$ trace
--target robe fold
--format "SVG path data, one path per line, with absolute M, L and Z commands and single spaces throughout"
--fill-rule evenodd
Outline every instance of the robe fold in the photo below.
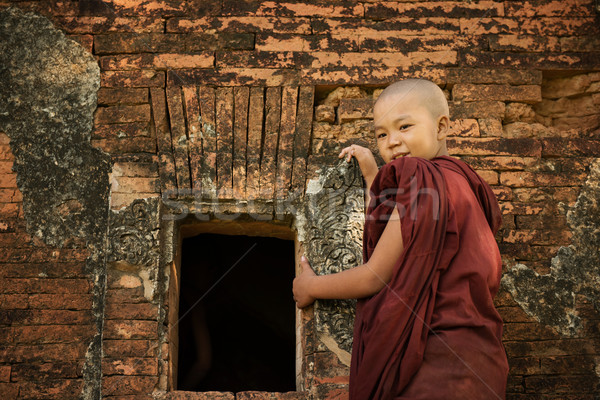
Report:
M 399 399 L 505 399 L 508 365 L 502 341 L 502 320 L 494 306 L 493 299 L 498 290 L 501 274 L 501 259 L 494 236 L 501 224 L 501 213 L 496 198 L 488 184 L 466 163 L 446 155 L 430 160 L 416 157 L 405 157 L 394 160 L 381 167 L 371 186 L 371 201 L 367 208 L 363 239 L 363 263 L 368 261 L 395 207 L 399 210 L 404 251 L 395 264 L 391 280 L 379 293 L 357 301 L 350 375 L 350 400 Z

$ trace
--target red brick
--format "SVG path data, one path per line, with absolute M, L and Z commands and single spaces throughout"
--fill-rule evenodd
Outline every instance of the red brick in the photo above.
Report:
M 158 343 L 154 340 L 107 340 L 103 340 L 103 353 L 106 358 L 110 358 L 121 359 L 125 357 L 136 357 L 140 358 L 151 357 L 155 357 L 157 354 Z
M 201 86 L 199 89 L 199 95 L 200 113 L 202 120 L 202 129 L 201 133 L 202 139 L 202 159 L 200 176 L 202 177 L 202 194 L 212 198 L 216 197 L 217 155 L 216 117 L 215 96 L 215 91 L 213 87 Z
M 0 295 L 0 304 L 3 309 L 24 309 L 28 308 L 28 295 L 24 294 L 20 294 L 6 295 L 2 294 L 4 295 Z
M 158 324 L 156 321 L 134 320 L 105 320 L 103 334 L 103 338 L 108 339 L 156 339 L 158 334 Z
M 540 17 L 544 16 L 548 17 L 571 16 L 589 16 L 593 10 L 593 5 L 591 1 L 587 2 L 550 0 L 538 1 L 534 2 L 530 1 L 516 2 L 509 1 L 505 3 L 505 10 L 507 15 L 518 17 Z
M 44 362 L 38 363 L 16 364 L 12 366 L 12 380 L 18 382 L 25 381 L 54 379 L 63 378 L 76 378 L 82 376 L 82 365 L 74 362 L 62 362 L 59 360 L 56 362 L 46 363 Z
M 527 138 L 514 138 L 510 139 L 488 138 L 448 138 L 448 144 L 449 152 L 456 155 L 497 156 L 529 156 L 540 157 L 541 153 L 541 146 L 538 140 Z
M 493 185 L 497 185 L 499 182 L 499 176 L 498 172 L 494 171 L 486 170 L 476 170 L 476 171 L 488 184 Z
M 110 319 L 137 320 L 157 320 L 159 311 L 157 305 L 150 303 L 128 304 L 125 308 L 121 304 L 113 303 L 106 304 L 104 315 L 106 320 Z
M 502 184 L 513 187 L 528 187 L 551 186 L 571 186 L 579 184 L 586 176 L 585 172 L 566 174 L 545 173 L 523 172 L 508 172 L 502 172 L 500 179 Z
M 501 68 L 496 69 L 487 67 L 473 69 L 475 68 L 449 68 L 447 78 L 449 83 L 495 84 L 526 85 L 542 85 L 542 75 L 541 71 L 531 70 L 524 70 Z
M 0 359 L 7 363 L 18 363 L 38 361 L 45 362 L 60 361 L 82 359 L 85 355 L 88 345 L 87 343 L 70 343 L 66 344 L 63 343 L 59 344 L 29 345 L 8 346 L 0 347 Z
M 148 53 L 161 52 L 165 53 L 170 52 L 185 52 L 186 44 L 183 35 L 175 34 L 153 33 L 112 33 L 110 34 L 98 34 L 94 36 L 94 48 L 96 54 L 125 53 L 137 53 L 146 52 Z
M 60 324 L 65 325 L 92 323 L 92 313 L 88 310 L 30 310 L 0 310 L 0 320 L 4 324 L 40 325 Z
M 86 279 L 67 279 L 45 278 L 3 278 L 0 282 L 0 288 L 3 293 L 87 293 L 91 287 L 91 283 Z
M 44 393 L 44 398 L 53 399 L 76 398 L 81 394 L 83 386 L 83 379 L 57 379 L 54 380 L 25 381 L 20 384 L 19 396 L 25 398 L 34 398 L 38 397 L 40 393 Z
M 85 264 L 80 262 L 56 262 L 48 260 L 43 260 L 42 262 L 16 263 L 4 263 L 0 268 L 0 276 L 7 278 L 34 278 L 38 282 L 45 282 L 38 277 L 43 276 L 46 278 L 87 278 L 88 274 L 85 270 Z M 58 285 L 70 281 L 51 281 L 58 282 Z M 28 242 L 25 241 L 20 243 L 21 248 L 23 244 Z M 16 236 L 17 240 L 21 236 Z
M 135 104 L 148 103 L 149 99 L 148 90 L 147 88 L 100 88 L 98 92 L 98 104 L 107 105 L 114 105 Z
M 450 120 L 449 131 L 448 136 L 469 137 L 480 137 L 479 126 L 476 120 L 472 119 L 462 119 L 460 120 Z
M 233 196 L 237 199 L 246 199 L 246 173 L 247 151 L 248 118 L 249 102 L 249 88 L 245 87 L 236 87 L 234 90 L 234 102 L 233 153 Z
M 147 54 L 149 53 L 130 55 L 108 56 L 100 57 L 100 64 L 103 70 L 129 70 L 152 69 L 156 70 L 171 69 L 194 68 L 213 68 L 215 60 L 213 52 L 204 52 L 199 54 Z
M 11 366 L 9 365 L 4 365 L 0 366 L 0 382 L 9 382 L 10 380 L 11 370 Z
M 54 21 L 60 29 L 68 33 L 85 34 L 97 34 L 111 32 L 162 32 L 163 28 L 162 21 L 154 18 L 147 18 L 137 16 L 133 18 L 127 18 L 119 17 L 111 18 L 104 16 L 78 16 L 76 17 L 55 17 Z
M 338 124 L 355 120 L 356 119 L 373 119 L 373 108 L 374 100 L 369 98 L 342 98 L 337 109 Z
M 440 15 L 444 15 L 450 18 L 466 17 L 504 16 L 504 4 L 492 1 L 483 1 L 476 3 L 459 3 L 451 1 L 441 1 L 429 3 L 409 3 L 403 2 L 391 1 L 389 2 L 379 2 L 371 4 L 365 4 L 365 18 L 374 19 L 382 19 L 400 17 L 410 17 L 414 18 L 423 17 L 436 17 Z
M 277 199 L 283 199 L 289 195 L 291 184 L 293 149 L 293 139 L 295 131 L 298 94 L 298 87 L 284 87 L 282 91 L 280 130 L 279 144 L 277 152 L 277 166 L 275 188 L 275 194 Z
M 0 202 L 4 203 L 5 202 L 20 202 L 22 201 L 22 197 L 21 193 L 18 189 L 12 188 L 2 188 L 4 189 L 0 189 Z M 12 166 L 12 161 L 11 164 Z
M 136 17 L 142 16 L 146 17 L 151 16 L 156 20 L 161 18 L 188 15 L 196 16 L 203 15 L 215 15 L 221 11 L 221 6 L 220 2 L 183 2 L 168 0 L 154 0 L 150 3 L 144 3 L 134 2 L 130 3 L 124 2 L 112 2 L 112 6 L 116 15 Z
M 0 144 L 0 160 L 4 160 L 13 161 L 14 159 L 14 155 L 13 155 L 10 147 L 9 144 Z
M 240 2 L 232 0 L 224 0 L 223 15 L 247 15 L 289 17 L 299 17 L 304 16 L 317 17 L 323 15 L 327 15 L 331 17 L 363 17 L 364 13 L 364 8 L 362 3 L 357 3 L 342 1 L 330 1 L 326 3 L 316 4 L 312 2 L 282 2 L 272 1 L 250 2 Z
M 118 124 L 100 125 L 96 126 L 92 134 L 92 140 L 97 139 L 122 139 L 128 137 L 152 137 L 150 130 L 150 124 L 146 122 L 137 122 L 135 123 Z
M 183 111 L 183 99 L 180 87 L 167 87 L 166 92 L 169 116 L 173 154 L 175 163 L 177 184 L 180 195 L 184 194 L 186 190 L 191 189 L 189 161 L 189 154 L 184 112 Z M 152 190 L 144 190 L 148 192 Z
M 402 26 L 402 34 L 407 35 L 439 35 L 458 34 L 461 26 L 458 19 L 451 19 L 443 17 L 415 18 L 403 17 L 399 17 L 393 19 L 381 21 L 374 21 L 355 18 L 353 19 L 313 18 L 311 23 L 313 34 L 318 33 L 343 34 L 352 34 L 360 36 L 376 33 L 385 34 L 389 36 L 395 36 L 398 32 L 398 26 Z
M 275 194 L 275 165 L 277 149 L 277 145 L 280 128 L 281 100 L 281 87 L 270 87 L 266 89 L 265 112 L 265 128 L 263 146 L 260 167 L 260 197 L 264 199 L 273 199 Z
M 4 399 L 7 400 L 15 400 L 19 394 L 19 387 L 20 385 L 16 383 L 0 383 L 0 393 L 3 393 Z
M 468 101 L 477 100 L 483 100 L 514 101 L 529 103 L 535 103 L 542 101 L 541 92 L 541 87 L 537 85 L 523 85 L 519 86 L 501 85 L 487 85 L 465 84 L 457 84 L 453 87 L 452 94 L 454 100 L 464 100 Z
M 141 394 L 149 394 L 153 392 L 155 387 L 158 382 L 158 377 L 142 376 L 116 376 L 111 376 L 103 377 L 102 388 L 102 394 L 108 396 L 112 395 Z
M 201 161 L 203 152 L 202 147 L 200 106 L 197 87 L 193 86 L 182 87 L 185 116 L 185 120 L 187 124 L 190 170 L 191 188 L 201 192 L 202 188 L 202 166 Z
M 106 295 L 106 300 L 107 304 L 109 303 L 120 304 L 120 305 L 134 303 L 144 303 L 148 301 L 144 296 L 144 292 L 142 287 L 138 287 L 135 288 L 108 289 Z
M 216 61 L 215 65 L 217 69 L 226 68 L 241 68 L 245 67 L 250 68 L 296 68 L 299 64 L 297 57 L 298 53 L 287 51 L 272 52 L 272 51 L 241 50 L 239 51 L 216 51 Z
M 541 213 L 544 209 L 543 205 L 524 203 L 519 203 L 514 201 L 512 202 L 500 202 L 500 208 L 504 214 L 511 214 L 528 215 L 537 214 Z
M 170 128 L 168 122 L 166 99 L 164 90 L 156 88 L 151 90 L 151 100 L 153 117 L 155 134 L 159 159 L 159 172 L 161 187 L 161 193 L 169 192 L 174 193 L 177 189 L 175 171 L 175 163 L 173 159 Z
M 150 106 L 147 104 L 140 105 L 122 105 L 97 108 L 95 115 L 95 124 L 125 123 L 136 122 L 143 122 L 150 121 Z
M 163 87 L 165 84 L 165 77 L 164 72 L 151 70 L 137 70 L 133 71 L 101 71 L 101 87 Z
M 263 127 L 264 99 L 264 90 L 260 87 L 252 87 L 250 90 L 250 95 L 248 117 L 247 161 L 247 186 L 246 184 L 247 197 L 249 200 L 254 199 L 259 197 L 260 179 L 260 168 L 261 142 Z
M 375 66 L 396 67 L 413 67 L 416 65 L 451 65 L 456 64 L 457 59 L 457 55 L 456 51 L 434 51 L 428 52 L 420 51 L 404 53 L 377 53 L 349 52 L 345 53 L 331 52 L 319 52 L 315 51 L 310 53 L 310 57 L 313 61 L 309 66 L 313 68 L 342 67 L 371 67 Z
M 80 294 L 62 293 L 60 294 L 29 294 L 28 297 L 29 308 L 34 309 L 51 309 L 62 310 L 66 309 L 75 310 L 91 310 L 92 306 L 92 294 Z
M 540 52 L 561 51 L 559 37 L 530 35 L 492 35 L 488 38 L 489 42 L 490 50 L 495 51 L 512 51 L 535 52 Z
M 90 341 L 96 330 L 94 325 L 43 325 L 39 326 L 14 326 L 13 329 L 15 339 L 14 343 L 35 344 L 62 343 L 70 343 L 75 342 Z
M 196 32 L 214 33 L 219 32 L 265 32 L 270 33 L 307 34 L 311 34 L 310 19 L 294 16 L 294 18 L 281 17 L 249 16 L 234 16 L 230 17 L 206 17 L 197 19 L 183 18 L 172 18 L 167 20 L 166 31 L 179 33 Z
M 133 137 L 135 138 L 113 139 L 95 139 L 91 140 L 92 146 L 103 150 L 108 153 L 113 154 L 140 153 L 156 153 L 156 144 L 154 139 L 146 137 Z
M 233 111 L 234 104 L 233 89 L 230 87 L 220 87 L 215 90 L 215 95 L 216 101 L 215 106 L 217 154 L 216 152 L 217 179 L 218 198 L 231 198 L 233 191 L 233 164 L 232 160 L 233 144 Z
M 0 188 L 17 188 L 16 173 L 10 173 L 8 174 L 0 174 Z
M 550 137 L 540 139 L 542 146 L 542 156 L 547 157 L 553 157 L 557 156 L 562 157 L 580 156 L 589 157 L 593 157 L 600 154 L 600 141 L 591 139 L 577 138 L 566 138 Z
M 120 375 L 158 375 L 158 360 L 149 358 L 132 358 L 110 359 L 102 359 L 102 372 L 103 376 Z

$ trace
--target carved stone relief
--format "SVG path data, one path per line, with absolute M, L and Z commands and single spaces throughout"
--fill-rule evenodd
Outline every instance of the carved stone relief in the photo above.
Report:
M 319 177 L 308 182 L 304 201 L 298 221 L 299 240 L 306 244 L 306 253 L 310 263 L 317 274 L 328 274 L 351 268 L 362 264 L 362 236 L 364 220 L 364 193 L 361 174 L 356 160 L 352 159 L 351 164 L 341 159 L 335 167 L 324 168 L 318 171 Z M 318 300 L 315 304 L 315 320 L 317 332 L 333 338 L 338 347 L 345 352 L 351 353 L 356 300 Z M 322 340 L 329 347 L 326 341 Z

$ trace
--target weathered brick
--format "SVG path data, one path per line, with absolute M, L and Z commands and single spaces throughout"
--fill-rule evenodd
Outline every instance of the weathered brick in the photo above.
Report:
M 456 138 L 448 138 L 448 147 L 450 152 L 457 155 L 498 156 L 529 156 L 540 157 L 541 153 L 541 146 L 538 140 L 527 138 L 502 139 L 498 138 Z
M 526 172 L 514 172 L 508 171 L 501 173 L 500 181 L 504 185 L 514 187 L 528 187 L 551 186 L 571 186 L 583 181 L 587 174 L 584 172 L 565 174 L 558 175 L 554 173 Z
M 206 17 L 197 19 L 183 18 L 171 18 L 167 20 L 166 27 L 166 31 L 179 33 L 198 32 L 210 33 L 223 32 L 260 32 L 277 33 L 300 34 L 311 34 L 310 19 L 296 16 L 292 18 L 277 16 L 278 17 L 260 16 L 231 16 L 229 17 Z
M 86 279 L 69 279 L 47 278 L 4 278 L 0 283 L 0 291 L 3 293 L 86 293 L 90 290 L 91 286 L 90 282 Z M 27 251 L 31 253 L 31 249 L 23 249 Z
M 469 137 L 476 137 L 480 136 L 479 127 L 477 121 L 473 119 L 463 119 L 459 120 L 451 120 L 450 123 L 448 136 Z
M 237 199 L 246 199 L 246 177 L 247 145 L 248 123 L 249 95 L 250 95 L 249 88 L 245 87 L 238 87 L 234 89 L 234 107 L 233 146 L 233 168 L 232 172 L 233 184 L 233 196 Z
M 37 380 L 21 382 L 19 388 L 19 396 L 26 398 L 36 398 L 40 393 L 44 393 L 44 397 L 52 399 L 65 398 L 76 398 L 82 392 L 83 384 L 83 379 L 50 379 L 46 380 Z
M 96 54 L 127 53 L 139 53 L 143 52 L 152 53 L 158 52 L 162 53 L 177 52 L 186 52 L 186 47 L 185 36 L 178 34 L 166 33 L 112 33 L 110 34 L 98 34 L 94 36 L 94 48 Z
M 93 51 L 93 35 L 67 35 L 69 38 L 75 41 L 81 45 L 81 46 L 90 53 L 94 52 Z
M 91 143 L 93 147 L 99 148 L 110 154 L 139 153 L 156 153 L 156 143 L 153 138 L 145 137 L 131 137 L 133 138 L 113 139 L 115 138 L 105 139 L 92 139 Z
M 342 98 L 337 109 L 338 124 L 351 121 L 358 119 L 373 119 L 373 109 L 374 101 L 370 98 Z
M 18 383 L 0 383 L 0 393 L 3 393 L 4 398 L 7 400 L 15 400 L 19 394 L 19 387 L 20 387 Z
M 311 25 L 313 33 L 349 34 L 362 35 L 383 32 L 389 36 L 393 36 L 397 34 L 398 26 L 402 25 L 402 33 L 405 35 L 440 35 L 457 34 L 460 30 L 461 26 L 458 19 L 451 19 L 443 17 L 415 18 L 399 17 L 392 20 L 376 21 L 354 18 L 337 19 L 329 18 L 312 18 Z
M 95 126 L 95 127 L 92 133 L 92 140 L 97 139 L 119 139 L 137 137 L 151 137 L 150 124 L 146 122 L 137 122 L 135 123 L 101 125 Z
M 13 326 L 14 339 L 14 343 L 21 344 L 37 344 L 60 343 L 69 343 L 74 342 L 89 341 L 96 332 L 96 328 L 91 324 L 87 325 L 84 324 L 80 325 L 65 325 Z
M 108 376 L 103 378 L 102 387 L 102 393 L 107 396 L 114 395 L 141 394 L 149 394 L 153 392 L 154 388 L 158 381 L 158 377 L 154 376 L 119 376 L 115 375 L 113 376 Z
M 559 37 L 560 45 L 560 50 L 563 52 L 590 52 L 597 51 L 600 46 L 600 38 L 597 36 L 569 36 L 565 37 Z
M 419 51 L 405 53 L 373 53 L 351 52 L 344 53 L 330 52 L 311 52 L 309 56 L 313 59 L 309 67 L 316 68 L 350 66 L 356 67 L 371 66 L 402 67 L 413 67 L 416 65 L 454 65 L 457 61 L 457 51 L 430 51 L 432 52 Z
M 466 84 L 457 84 L 453 87 L 452 94 L 454 100 L 473 101 L 481 100 L 514 101 L 529 103 L 535 103 L 542 101 L 541 92 L 541 87 L 537 85 L 523 85 L 519 86 L 501 85 L 488 85 Z
M 151 32 L 162 32 L 163 28 L 162 21 L 154 18 L 149 18 L 136 16 L 135 18 L 129 18 L 117 17 L 111 18 L 104 16 L 79 16 L 75 17 L 55 17 L 54 21 L 60 29 L 68 33 L 85 34 L 93 34 L 97 35 L 102 33 L 113 32 L 134 32 L 138 33 Z
M 359 48 L 361 52 L 414 52 L 447 51 L 464 49 L 468 49 L 471 51 L 478 50 L 482 51 L 488 49 L 488 42 L 483 37 L 471 36 L 441 35 L 421 36 L 398 34 L 398 32 L 393 32 L 371 32 L 361 35 L 357 39 Z M 349 49 L 345 51 L 353 51 L 355 50 Z
M 201 163 L 202 154 L 201 121 L 199 100 L 197 87 L 193 86 L 184 86 L 182 90 L 185 114 L 185 120 L 187 124 L 188 144 L 190 167 L 191 188 L 200 192 L 202 187 L 201 176 L 202 172 Z
M 129 358 L 111 359 L 102 359 L 102 370 L 103 376 L 120 375 L 158 375 L 158 360 L 149 358 L 137 358 Z
M 150 303 L 128 304 L 125 308 L 121 304 L 113 303 L 106 304 L 105 313 L 105 319 L 142 320 L 156 320 L 158 317 L 158 306 L 154 304 Z
M 160 183 L 159 178 L 155 177 L 117 177 L 112 180 L 111 190 L 114 192 L 137 193 L 158 193 L 160 190 Z
M 48 363 L 44 362 L 38 363 L 16 364 L 12 366 L 12 380 L 18 382 L 34 380 L 56 379 L 63 378 L 76 378 L 82 376 L 82 364 L 71 362 L 62 362 L 58 359 L 57 362 L 52 362 Z
M 513 51 L 536 52 L 561 51 L 559 37 L 532 35 L 489 35 L 489 46 L 491 51 Z
M 35 361 L 46 362 L 72 360 L 80 359 L 84 358 L 87 348 L 87 344 L 79 343 L 61 343 L 59 344 L 31 345 L 5 346 L 0 348 L 0 359 L 8 363 L 21 363 L 26 362 L 30 363 Z
M 4 365 L 0 366 L 0 382 L 9 382 L 10 380 L 11 370 L 11 366 L 9 365 Z
M 157 339 L 158 335 L 158 324 L 156 321 L 138 320 L 106 320 L 104 324 L 103 335 L 104 339 Z
M 459 21 L 461 34 L 478 35 L 500 34 L 507 33 L 511 33 L 515 34 L 519 32 L 520 23 L 521 21 L 515 18 L 491 17 L 486 17 L 482 18 L 460 18 Z
M 121 162 L 117 161 L 113 163 L 113 173 L 117 172 L 116 173 L 121 176 L 134 177 L 154 177 L 158 176 L 158 167 L 156 162 L 149 163 L 139 162 L 129 162 L 125 161 Z
M 327 15 L 331 17 L 362 17 L 364 13 L 364 9 L 363 4 L 345 0 L 331 0 L 325 3 L 301 2 L 283 2 L 271 1 L 249 2 L 242 2 L 231 0 L 225 0 L 223 3 L 223 15 L 246 15 L 267 16 L 290 17 L 315 17 L 323 15 Z
M 542 145 L 542 156 L 547 157 L 553 157 L 557 156 L 561 157 L 570 157 L 577 156 L 592 157 L 600 154 L 600 142 L 597 140 L 593 140 L 581 138 L 564 138 L 551 137 L 539 139 Z
M 148 103 L 149 98 L 148 93 L 148 89 L 144 88 L 100 88 L 98 92 L 98 104 L 105 105 L 112 105 L 135 104 Z
M 140 17 L 138 16 L 149 17 L 153 17 L 154 20 L 159 20 L 163 17 L 185 16 L 216 15 L 220 13 L 222 8 L 220 2 L 184 2 L 168 0 L 153 0 L 152 2 L 144 3 L 133 2 L 133 3 L 111 1 L 111 14 L 115 14 L 121 16 Z
M 216 196 L 217 180 L 216 182 L 217 170 L 217 147 L 216 124 L 215 91 L 213 87 L 201 86 L 199 89 L 199 96 L 200 114 L 202 121 L 202 159 L 200 176 L 202 177 L 202 195 L 213 198 Z
M 280 129 L 279 144 L 277 151 L 277 166 L 276 171 L 275 194 L 277 199 L 282 199 L 288 196 L 290 191 L 292 170 L 293 148 L 293 139 L 295 131 L 297 107 L 298 91 L 298 87 L 283 87 L 282 92 Z
M 201 68 L 213 68 L 215 60 L 213 52 L 202 52 L 198 54 L 178 54 L 174 53 L 154 54 L 143 54 L 110 56 L 100 57 L 100 64 L 103 70 L 128 70 L 151 69 L 157 70 L 168 69 Z
M 94 116 L 95 124 L 128 123 L 135 122 L 143 122 L 150 121 L 150 106 L 146 103 L 141 105 L 120 105 L 97 108 Z
M 562 393 L 577 392 L 583 390 L 584 393 L 596 393 L 596 391 L 600 389 L 600 385 L 594 374 L 588 374 L 590 375 L 574 376 L 551 376 L 547 375 L 543 376 L 533 376 L 525 377 L 525 387 L 527 391 L 537 393 Z
M 485 68 L 449 68 L 447 78 L 449 83 L 476 83 L 499 84 L 522 85 L 542 85 L 542 71 L 530 71 L 526 70 L 502 68 L 497 69 Z
M 53 309 L 60 310 L 64 309 L 79 310 L 90 310 L 92 307 L 92 298 L 91 294 L 73 294 L 69 293 L 51 294 L 37 294 L 33 293 L 29 295 L 28 300 L 29 308 L 34 309 Z
M 295 68 L 298 64 L 297 57 L 297 53 L 287 51 L 283 52 L 257 51 L 251 51 L 245 50 L 241 51 L 216 51 L 216 68 L 239 68 L 243 67 L 252 68 Z
M 291 86 L 298 85 L 300 78 L 300 71 L 289 69 L 261 68 L 235 68 L 229 67 L 218 70 L 210 69 L 198 69 L 188 70 L 168 71 L 167 78 L 167 82 L 168 86 L 202 85 L 221 86 Z
M 24 294 L 14 294 L 8 295 L 2 294 L 0 297 L 0 303 L 3 309 L 23 309 L 28 308 L 28 295 Z
M 213 34 L 205 33 L 191 33 L 186 35 L 186 39 L 187 43 L 186 48 L 186 52 L 194 52 L 212 50 L 252 50 L 254 46 L 254 33 L 249 33 L 222 32 Z
M 589 16 L 593 10 L 593 6 L 591 1 L 586 2 L 572 1 L 546 0 L 541 1 L 534 1 L 512 2 L 514 1 L 505 2 L 505 11 L 507 15 L 518 17 L 540 17 L 544 16 L 548 17 L 571 16 Z
M 488 52 L 484 51 L 480 52 L 463 52 L 459 53 L 459 57 L 458 64 L 471 67 L 504 67 L 509 64 L 511 68 L 528 69 L 563 69 L 586 70 L 593 70 L 598 64 L 599 52 L 573 52 L 569 53 L 557 52 L 532 53 L 516 52 Z
M 563 356 L 540 357 L 541 369 L 541 373 L 548 374 L 561 374 L 565 375 L 570 374 L 587 374 L 595 368 L 595 363 L 593 357 L 589 356 L 578 355 L 574 356 L 567 355 Z
M 248 201 L 259 197 L 260 181 L 260 165 L 261 141 L 263 128 L 264 108 L 264 89 L 260 87 L 251 87 L 250 92 L 248 118 L 247 160 L 247 182 L 246 189 Z
M 175 193 L 177 189 L 175 171 L 175 164 L 172 153 L 171 134 L 168 122 L 165 91 L 162 89 L 151 89 L 151 99 L 153 118 L 158 154 L 160 183 L 161 185 L 161 193 Z
M 355 52 L 359 50 L 359 38 L 354 35 L 342 34 L 330 34 L 302 35 L 282 33 L 278 34 L 266 33 L 257 33 L 255 41 L 255 50 L 260 51 L 291 51 L 298 52 L 321 51 Z
M 189 164 L 189 153 L 187 140 L 187 135 L 183 105 L 182 91 L 180 87 L 167 87 L 166 91 L 170 125 L 173 154 L 175 163 L 177 185 L 180 195 L 184 194 L 187 190 L 191 189 L 190 171 Z M 152 190 L 144 190 L 148 192 Z
M 391 1 L 389 2 L 380 2 L 369 4 L 365 4 L 365 18 L 374 19 L 384 19 L 398 17 L 409 17 L 413 18 L 426 17 L 436 17 L 443 14 L 449 18 L 470 17 L 499 16 L 504 16 L 504 4 L 492 1 L 483 1 L 471 4 L 448 1 L 440 1 L 428 3 L 409 3 L 403 2 Z
M 260 197 L 264 199 L 273 199 L 275 194 L 275 179 L 276 167 L 275 163 L 277 154 L 277 145 L 280 129 L 281 99 L 281 87 L 270 87 L 266 89 L 265 106 L 265 127 L 264 138 L 260 168 Z
M 165 84 L 165 76 L 163 71 L 145 70 L 136 70 L 134 71 L 101 71 L 101 86 L 104 87 L 163 87 Z
M 151 340 L 108 340 L 103 340 L 103 352 L 105 357 L 108 358 L 122 359 L 124 357 L 137 357 L 141 358 L 150 357 L 155 357 L 157 354 L 158 345 L 157 341 Z
M 455 119 L 472 118 L 500 118 L 504 117 L 505 111 L 505 103 L 498 101 L 470 101 L 466 102 L 460 101 L 449 101 L 450 116 Z
M 216 124 L 216 134 L 217 152 L 216 156 L 217 166 L 217 189 L 219 198 L 231 198 L 233 190 L 233 163 L 232 159 L 233 145 L 233 113 L 234 104 L 233 89 L 229 87 L 220 87 L 215 90 L 216 100 L 215 110 Z

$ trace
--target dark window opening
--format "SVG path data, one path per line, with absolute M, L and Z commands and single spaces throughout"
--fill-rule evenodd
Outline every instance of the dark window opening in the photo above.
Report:
M 204 234 L 192 237 L 183 239 L 182 248 L 179 315 L 178 390 L 197 391 L 228 391 L 235 392 L 253 390 L 276 392 L 295 391 L 295 307 L 292 294 L 292 282 L 294 278 L 294 242 L 277 238 Z

